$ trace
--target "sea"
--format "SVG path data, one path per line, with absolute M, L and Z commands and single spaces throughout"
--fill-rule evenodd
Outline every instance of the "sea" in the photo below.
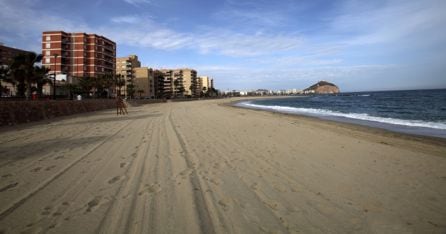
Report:
M 437 89 L 435 90 L 382 91 L 344 93 L 329 95 L 322 95 L 300 96 L 269 99 L 263 99 L 244 101 L 236 104 L 237 106 L 291 114 L 310 116 L 328 120 L 358 124 L 398 132 L 419 135 L 446 138 L 446 89 Z

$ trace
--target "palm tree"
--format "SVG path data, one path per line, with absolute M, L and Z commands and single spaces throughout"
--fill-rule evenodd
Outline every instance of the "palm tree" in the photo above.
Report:
M 156 98 L 163 98 L 164 96 L 164 77 L 163 73 L 158 70 L 155 70 L 154 74 L 155 88 L 155 94 Z
M 203 87 L 202 90 L 203 96 L 208 96 L 207 87 Z
M 42 97 L 43 95 L 43 86 L 48 83 L 51 83 L 52 81 L 51 79 L 47 77 L 47 73 L 51 70 L 47 68 L 42 66 L 43 67 L 35 67 L 35 70 L 36 76 L 34 80 L 37 85 L 37 90 L 36 90 L 39 97 Z
M 4 66 L 0 65 L 0 98 L 2 97 L 4 89 L 6 92 L 7 88 L 2 86 L 2 82 L 4 82 L 13 84 L 15 83 L 13 79 L 10 78 L 10 69 L 6 66 Z
M 11 73 L 13 79 L 18 82 L 17 89 L 18 96 L 26 96 L 27 100 L 30 96 L 31 92 L 31 87 L 32 83 L 36 82 L 39 80 L 44 79 L 45 74 L 42 74 L 41 69 L 39 73 L 36 69 L 35 63 L 42 61 L 42 55 L 34 53 L 27 53 L 25 54 L 21 54 L 15 57 L 10 67 Z
M 69 99 L 72 100 L 74 96 L 74 94 L 82 92 L 81 91 L 81 87 L 79 85 L 75 84 L 68 83 L 63 86 L 64 88 L 64 89 L 68 90 L 69 94 Z
M 112 74 L 104 74 L 106 75 L 101 75 L 99 78 L 100 91 L 102 91 L 99 93 L 105 94 L 104 92 L 108 93 L 106 97 L 109 98 L 110 96 L 110 89 L 114 86 L 115 82 L 114 78 Z M 104 97 L 106 95 L 100 95 Z
M 117 96 L 121 96 L 121 90 L 124 85 L 125 87 L 125 80 L 121 74 L 119 74 L 115 76 L 114 83 L 117 89 Z
M 184 97 L 184 94 L 185 90 L 183 82 L 183 78 L 180 77 L 180 78 L 175 79 L 174 82 L 174 97 Z
M 179 79 L 175 79 L 174 82 L 174 91 L 173 89 L 174 93 L 174 97 L 176 98 L 179 85 L 180 82 Z
M 79 78 L 79 85 L 82 91 L 87 94 L 87 95 L 85 96 L 89 96 L 88 93 L 89 94 L 92 88 L 93 88 L 93 84 L 92 79 L 94 79 L 95 78 L 87 77 L 81 77 L 83 78 Z
M 135 85 L 133 83 L 129 83 L 127 86 L 127 95 L 131 98 L 135 97 L 134 96 L 135 90 Z

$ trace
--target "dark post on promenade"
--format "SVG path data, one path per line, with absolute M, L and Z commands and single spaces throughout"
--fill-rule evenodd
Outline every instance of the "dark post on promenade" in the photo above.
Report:
M 54 54 L 55 61 L 54 62 L 54 72 L 53 83 L 54 81 L 53 86 L 53 100 L 56 100 L 56 78 L 57 72 L 56 74 L 57 64 L 57 57 L 59 56 L 58 54 Z

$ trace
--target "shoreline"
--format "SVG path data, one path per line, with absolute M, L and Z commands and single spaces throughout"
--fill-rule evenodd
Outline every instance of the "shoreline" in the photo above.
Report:
M 406 146 L 410 148 L 419 149 L 419 147 L 415 147 L 412 145 L 406 145 L 405 141 L 407 140 L 424 144 L 446 148 L 446 138 L 436 137 L 437 136 L 420 135 L 394 131 L 388 129 L 376 127 L 353 123 L 320 118 L 313 116 L 298 114 L 294 114 L 255 108 L 249 108 L 236 105 L 247 100 L 270 99 L 271 98 L 254 98 L 251 97 L 247 98 L 239 98 L 239 100 L 235 100 L 222 104 L 232 108 L 267 113 L 274 115 L 280 115 L 288 117 L 288 118 L 306 121 L 306 123 L 323 126 L 331 126 L 335 128 L 332 130 L 338 130 L 338 126 L 344 130 L 353 131 L 357 134 L 370 134 L 387 138 L 387 140 L 394 143 L 395 145 Z M 446 157 L 446 150 L 440 150 L 434 153 L 439 156 Z M 284 97 L 276 97 L 280 99 Z M 385 142 L 382 144 L 389 144 Z
M 281 114 L 292 116 L 304 117 L 316 120 L 325 121 L 342 124 L 365 127 L 367 129 L 373 129 L 380 130 L 398 135 L 410 136 L 416 138 L 420 138 L 435 139 L 441 142 L 446 142 L 446 135 L 442 136 L 444 135 L 421 133 L 416 133 L 416 129 L 423 129 L 433 131 L 442 131 L 434 128 L 420 127 L 414 127 L 402 125 L 385 123 L 368 120 L 364 120 L 345 117 L 327 116 L 327 117 L 308 114 L 294 113 L 290 113 L 274 110 L 267 109 L 265 108 L 247 107 L 239 104 L 249 100 L 266 100 L 272 98 L 262 98 L 256 99 L 248 98 L 246 99 L 242 99 L 235 101 L 231 101 L 230 104 L 231 106 L 239 108 L 255 110 Z M 404 129 L 402 130 L 398 130 L 398 127 Z M 276 98 L 282 98 L 281 96 Z

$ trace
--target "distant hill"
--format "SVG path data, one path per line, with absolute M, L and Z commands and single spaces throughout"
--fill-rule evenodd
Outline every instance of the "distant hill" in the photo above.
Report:
M 306 94 L 312 93 L 319 94 L 330 94 L 339 93 L 340 91 L 340 90 L 335 84 L 325 81 L 319 81 L 319 82 L 303 90 Z

